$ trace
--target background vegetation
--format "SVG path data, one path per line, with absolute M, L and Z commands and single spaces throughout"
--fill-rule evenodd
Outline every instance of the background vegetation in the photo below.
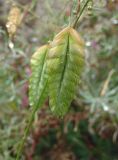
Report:
M 118 91 L 118 0 L 99 0 L 94 2 L 93 8 L 91 11 L 91 15 L 89 15 L 88 10 L 85 11 L 78 25 L 77 31 L 80 32 L 86 43 L 86 65 L 81 79 L 81 83 L 78 89 L 77 95 L 71 105 L 70 110 L 66 117 L 63 120 L 55 118 L 50 112 L 48 105 L 48 99 L 43 107 L 38 113 L 29 136 L 25 145 L 23 152 L 23 160 L 48 160 L 118 160 Z M 36 48 L 49 41 L 57 33 L 68 24 L 70 10 L 72 3 L 70 0 L 44 0 L 17 0 L 15 2 L 19 7 L 24 15 L 22 21 L 13 41 L 15 47 L 11 48 L 9 46 L 9 39 L 6 27 L 6 24 L 9 11 L 14 1 L 10 0 L 0 0 L 0 160 L 14 160 L 16 156 L 17 146 L 24 132 L 27 123 L 27 118 L 30 112 L 30 108 L 28 100 L 28 79 L 31 73 L 30 66 L 29 67 L 31 57 Z

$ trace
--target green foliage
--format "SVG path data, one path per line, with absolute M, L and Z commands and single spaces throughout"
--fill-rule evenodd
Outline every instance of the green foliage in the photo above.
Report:
M 49 101 L 51 109 L 54 114 L 58 116 L 64 116 L 67 112 L 76 92 L 76 89 L 79 82 L 80 76 L 84 63 L 84 53 L 83 49 L 84 43 L 83 41 L 78 34 L 73 28 L 69 27 L 67 27 L 67 28 L 60 32 L 54 39 L 51 45 L 51 48 L 49 52 L 47 64 L 49 77 Z

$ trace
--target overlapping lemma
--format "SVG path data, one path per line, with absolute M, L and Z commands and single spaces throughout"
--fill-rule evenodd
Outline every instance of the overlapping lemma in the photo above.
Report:
M 51 45 L 51 48 L 48 55 L 47 66 L 49 78 L 49 101 L 50 107 L 53 113 L 57 116 L 62 117 L 66 114 L 73 99 L 76 93 L 76 90 L 79 83 L 81 72 L 83 71 L 84 61 L 84 43 L 79 34 L 73 28 L 69 27 L 67 27 L 58 34 L 56 36 L 53 41 Z

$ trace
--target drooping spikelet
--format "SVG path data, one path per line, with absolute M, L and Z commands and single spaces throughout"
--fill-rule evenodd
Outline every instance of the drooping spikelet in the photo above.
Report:
M 55 115 L 63 117 L 67 112 L 70 105 L 76 93 L 76 89 L 79 82 L 81 73 L 84 65 L 84 43 L 79 34 L 73 28 L 69 27 L 67 27 L 58 34 L 56 36 L 53 41 L 51 45 L 51 48 L 48 55 L 47 65 L 49 81 L 48 87 L 49 85 L 49 103 L 52 111 Z
M 41 47 L 33 54 L 33 55 L 31 59 L 31 67 L 32 73 L 30 78 L 29 91 L 29 97 L 30 105 L 34 107 L 41 107 L 41 106 L 44 102 L 48 94 L 47 91 L 48 87 L 47 86 L 47 68 L 46 64 L 47 56 L 49 49 L 49 45 L 45 45 Z
M 9 37 L 12 38 L 15 34 L 19 25 L 20 25 L 22 17 L 21 15 L 21 11 L 15 4 L 11 9 L 9 13 L 8 18 L 6 25 L 8 33 L 9 33 Z

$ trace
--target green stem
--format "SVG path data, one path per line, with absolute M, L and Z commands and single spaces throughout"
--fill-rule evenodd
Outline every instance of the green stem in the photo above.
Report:
M 82 14 L 87 6 L 87 4 L 88 4 L 90 0 L 87 0 L 82 8 L 79 13 L 76 19 L 75 20 L 75 21 L 72 26 L 74 27 L 72 28 L 76 28 L 76 26 L 78 22 L 78 21 L 80 18 Z
M 29 118 L 29 122 L 25 130 L 25 132 L 20 144 L 18 150 L 16 158 L 16 160 L 20 160 L 20 158 L 24 145 L 29 133 L 31 127 L 35 116 L 36 111 L 40 108 L 38 107 L 41 106 L 40 101 L 40 99 L 42 99 L 43 92 L 47 86 L 48 82 L 47 80 L 47 83 L 46 83 L 41 95 L 37 104 L 34 108 L 32 112 L 31 113 L 30 117 Z
M 32 110 L 34 111 L 30 114 L 32 115 L 30 116 L 28 125 L 26 129 L 23 137 L 19 146 L 18 152 L 17 155 L 16 160 L 19 160 L 23 149 L 23 147 L 28 135 L 33 122 L 35 114 L 37 110 L 37 106 Z

